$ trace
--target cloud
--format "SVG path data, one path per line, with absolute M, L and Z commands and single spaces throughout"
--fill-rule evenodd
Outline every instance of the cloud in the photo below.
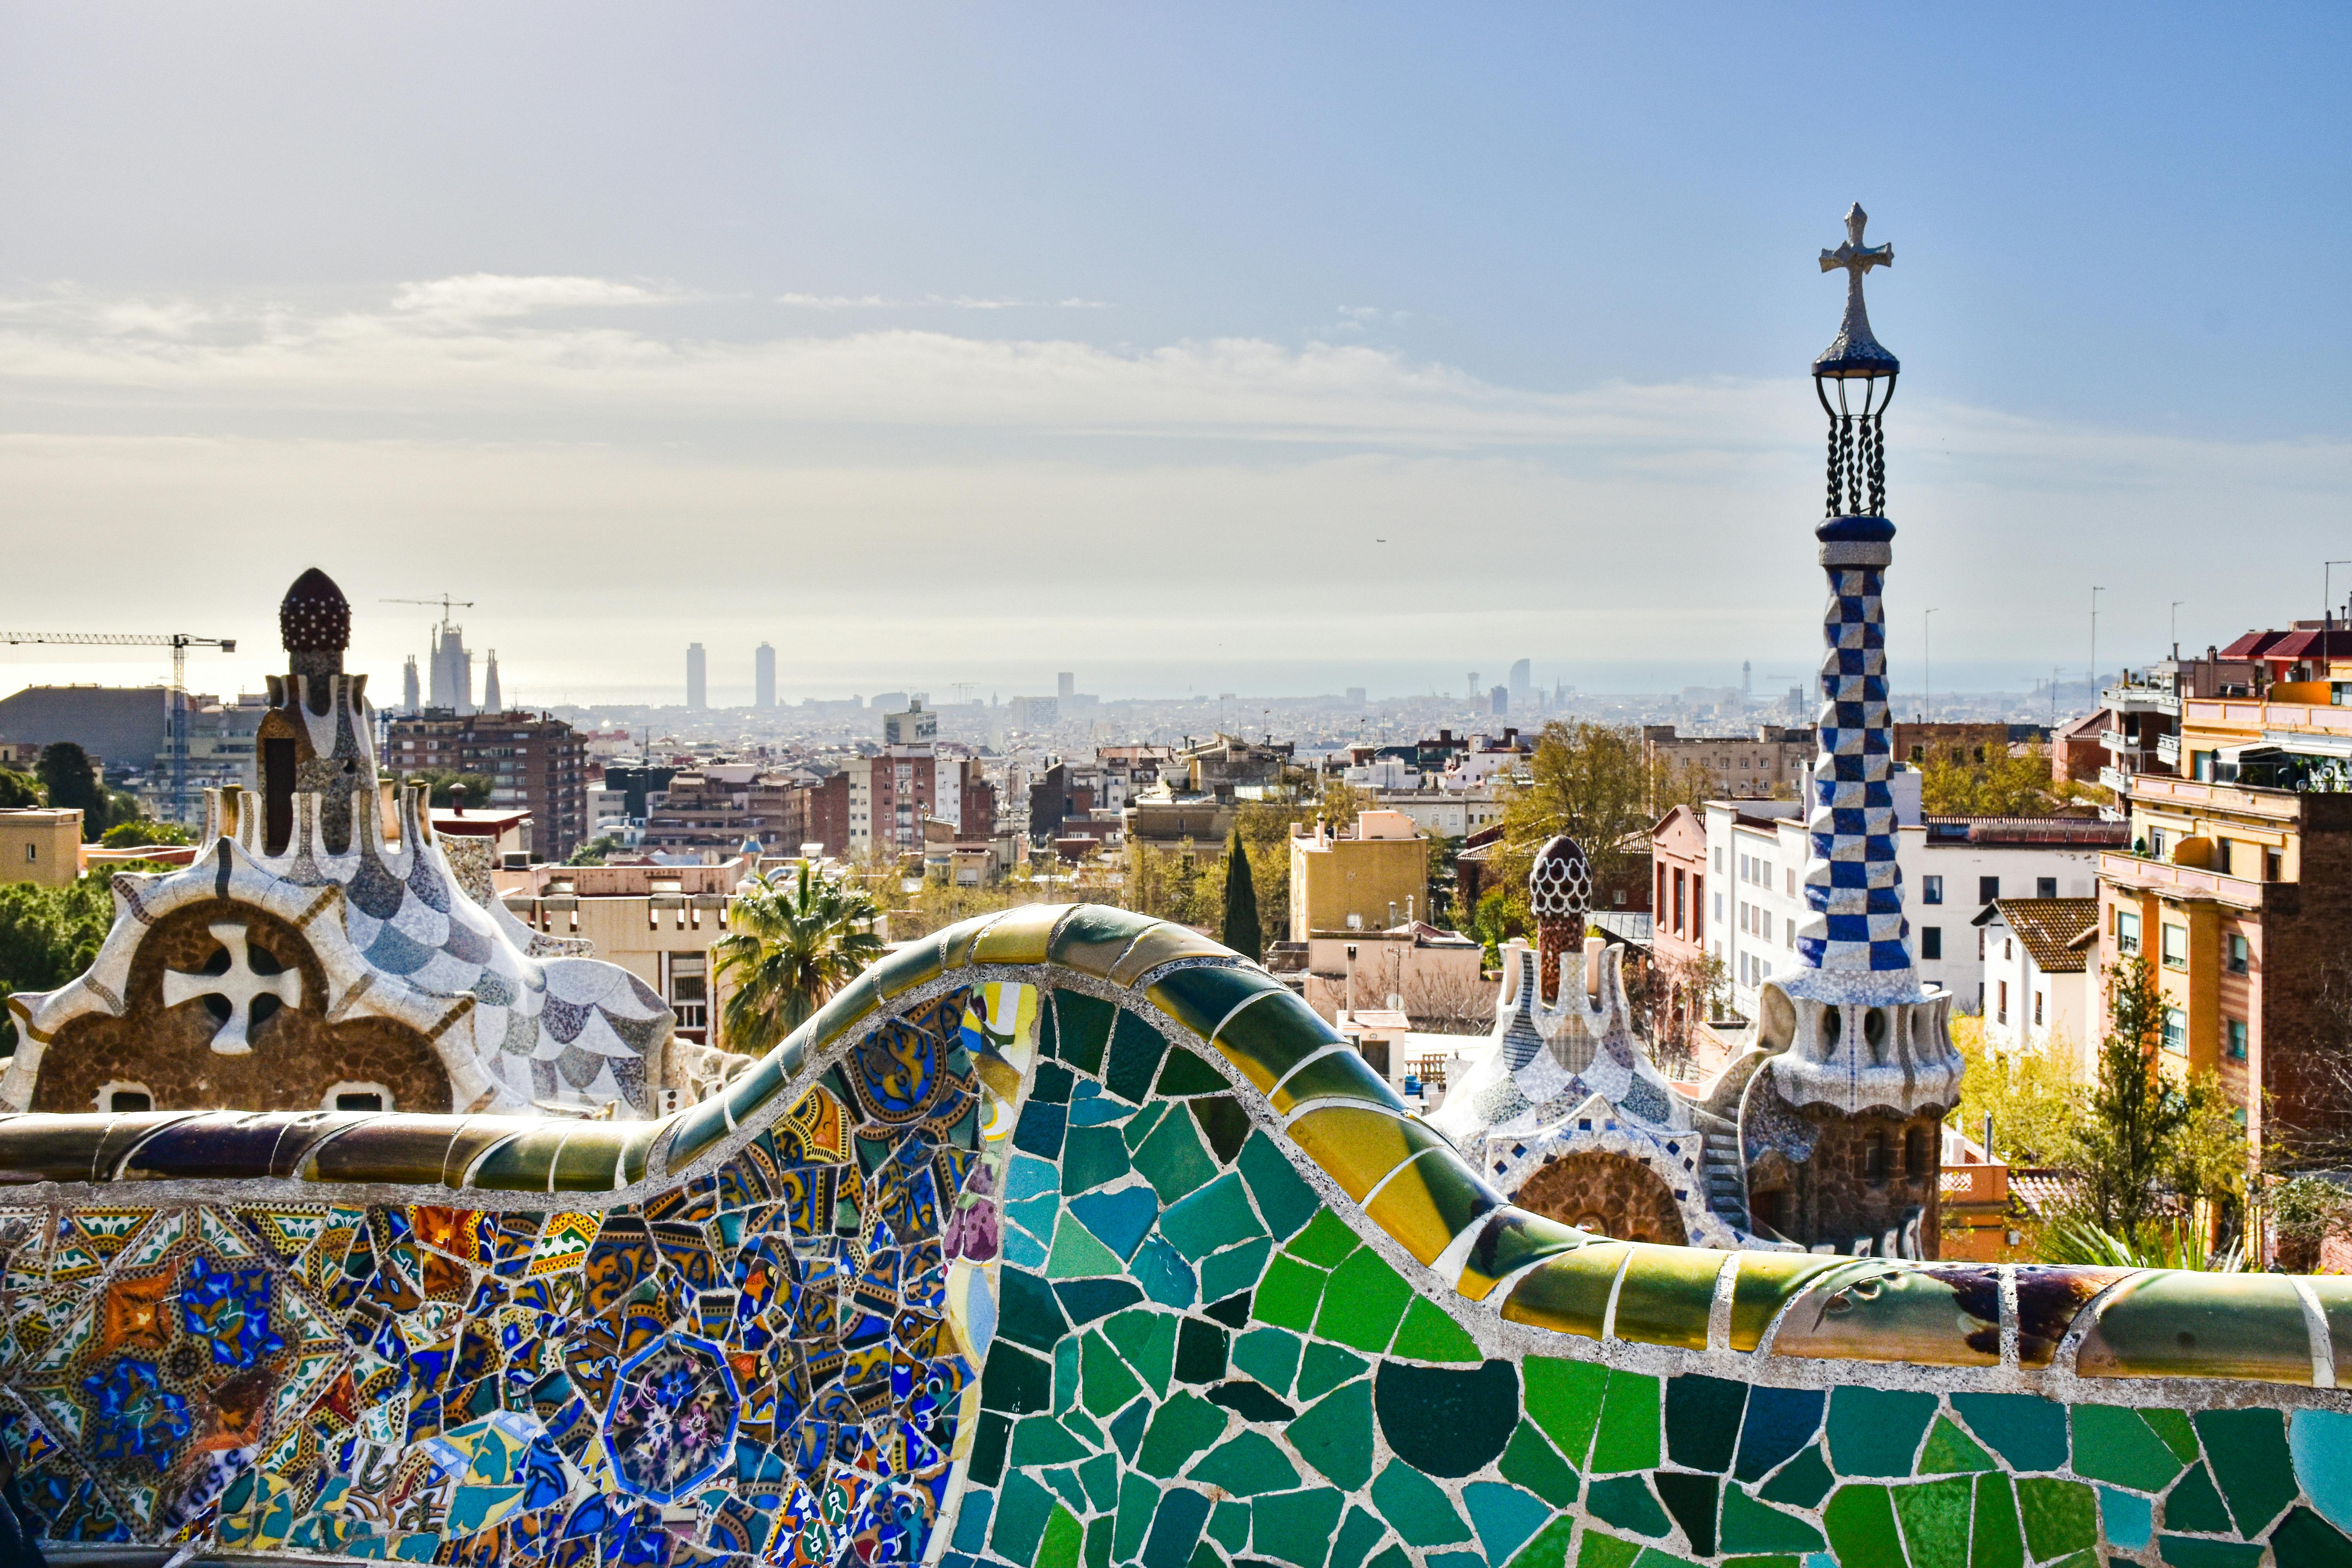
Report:
M 392 299 L 393 310 L 427 318 L 467 322 L 555 311 L 641 306 L 666 302 L 672 295 L 633 284 L 587 277 L 551 276 L 515 276 L 477 273 L 401 285 Z
M 823 295 L 804 293 L 787 293 L 775 296 L 775 303 L 788 307 L 825 310 L 940 308 L 984 310 L 1024 309 L 1108 309 L 1107 302 L 1072 297 L 1050 302 L 971 296 L 934 294 L 907 299 L 894 299 L 880 295 Z

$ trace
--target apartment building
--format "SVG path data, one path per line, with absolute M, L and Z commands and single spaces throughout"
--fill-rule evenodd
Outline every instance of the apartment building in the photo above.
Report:
M 2165 1000 L 2163 1065 L 2177 1077 L 2213 1073 L 2239 1108 L 2257 1149 L 2280 1133 L 2347 1130 L 2352 1122 L 2338 1071 L 2346 999 L 2352 992 L 2352 679 L 2332 679 L 2331 657 L 2352 657 L 2352 637 L 2331 647 L 2326 627 L 2297 623 L 2305 637 L 2254 633 L 2222 651 L 2261 665 L 2245 692 L 2180 697 L 2178 745 L 2187 777 L 2147 773 L 2128 776 L 2124 800 L 2129 844 L 2101 858 L 2098 963 L 2102 973 L 2125 956 L 2147 962 Z M 2105 983 L 2101 973 L 2092 1005 L 2104 1015 Z
M 62 887 L 76 881 L 82 872 L 82 812 L 78 808 L 24 807 L 0 809 L 0 883 L 23 882 L 47 887 Z
M 640 848 L 668 856 L 706 851 L 731 857 L 754 841 L 768 854 L 793 854 L 808 837 L 810 788 L 799 777 L 761 773 L 755 764 L 707 764 L 701 771 L 675 773 L 667 789 L 650 794 Z
M 2299 652 L 2306 641 L 2292 633 L 2249 633 L 2225 651 L 2210 646 L 2204 656 L 2185 660 L 2175 655 L 2140 670 L 2126 669 L 2118 680 L 2102 691 L 2098 710 L 2067 728 L 2076 734 L 2087 729 L 2097 742 L 2095 766 L 2087 772 L 2071 757 L 2062 777 L 2099 783 L 2121 796 L 2137 774 L 2172 775 L 2181 773 L 2180 726 L 2183 701 L 2252 696 L 2258 685 L 2267 683 L 2267 670 L 2251 652 L 2292 643 Z M 2109 813 L 2116 821 L 2126 815 L 2119 802 Z
M 461 714 L 430 708 L 420 715 L 391 720 L 383 761 L 398 774 L 428 769 L 486 776 L 490 782 L 490 800 L 469 805 L 527 809 L 534 818 L 537 853 L 555 861 L 567 858 L 588 838 L 586 742 L 570 724 L 545 714 L 517 710 Z
M 877 755 L 853 758 L 821 784 L 810 818 L 811 841 L 824 843 L 826 855 L 868 856 L 879 852 L 921 854 L 927 843 L 926 822 L 945 822 L 957 842 L 982 842 L 995 837 L 995 787 L 985 778 L 980 761 L 954 746 L 892 745 Z
M 1354 826 L 1335 831 L 1325 821 L 1294 824 L 1290 841 L 1290 941 L 1305 943 L 1317 932 L 1388 930 L 1428 909 L 1428 840 L 1402 813 L 1369 809 L 1359 814 Z
M 1893 775 L 1897 821 L 1896 858 L 1905 884 L 1914 963 L 1923 982 L 1949 990 L 1963 1011 L 1979 1012 L 1984 1004 L 1986 974 L 1973 922 L 1983 909 L 2004 898 L 2088 898 L 2094 896 L 2101 854 L 2123 844 L 2122 826 L 2085 817 L 1928 817 L 1919 810 L 1920 774 L 1906 769 Z M 1808 916 L 1802 882 L 1811 846 L 1798 801 L 1711 801 L 1705 804 L 1707 886 L 1703 909 L 1706 949 L 1726 963 L 1732 1011 L 1744 1020 L 1756 1017 L 1763 983 L 1795 967 L 1797 928 Z
M 1673 723 L 1643 727 L 1643 744 L 1645 763 L 1679 771 L 1696 765 L 1706 769 L 1716 792 L 1732 798 L 1769 798 L 1778 794 L 1792 800 L 1799 793 L 1816 750 L 1813 728 L 1759 725 L 1750 735 L 1681 737 Z

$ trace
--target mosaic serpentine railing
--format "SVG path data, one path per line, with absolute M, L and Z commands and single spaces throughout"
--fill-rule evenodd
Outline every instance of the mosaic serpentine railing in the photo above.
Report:
M 0 1163 L 22 1187 L 1 1210 L 0 1433 L 53 1540 L 491 1565 L 940 1563 L 1201 1568 L 1248 1560 L 1323 1568 L 1519 1563 L 1631 1568 L 1716 1558 L 1756 1568 L 2020 1568 L 2037 1563 L 2307 1568 L 2352 1561 L 2352 1416 L 2334 1383 L 2352 1331 L 2352 1281 L 1864 1261 L 1630 1245 L 1572 1231 L 1504 1205 L 1276 981 L 1189 931 L 1104 909 L 1050 907 L 958 926 L 879 963 L 719 1099 L 657 1124 L 323 1114 L 18 1117 L 0 1121 Z

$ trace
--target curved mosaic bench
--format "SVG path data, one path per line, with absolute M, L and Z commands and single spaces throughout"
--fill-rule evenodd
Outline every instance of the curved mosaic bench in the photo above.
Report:
M 0 1434 L 53 1541 L 160 1542 L 201 1536 L 219 1550 L 480 1564 L 962 1563 L 1199 1568 L 1252 1560 L 1321 1568 L 1520 1563 L 1624 1568 L 1732 1558 L 1749 1567 L 2098 1568 L 2098 1557 L 2183 1568 L 2352 1563 L 2352 1408 L 2335 1383 L 2352 1325 L 2352 1282 L 1723 1253 L 1622 1243 L 1555 1225 L 1498 1198 L 1279 983 L 1192 932 L 1112 910 L 1056 905 L 957 926 L 877 964 L 719 1098 L 657 1124 L 336 1114 L 19 1117 L 1 1120 Z

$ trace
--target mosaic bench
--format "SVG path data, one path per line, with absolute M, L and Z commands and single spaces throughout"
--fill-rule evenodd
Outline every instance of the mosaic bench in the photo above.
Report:
M 19 1116 L 0 1121 L 0 1434 L 58 1556 L 109 1544 L 195 1541 L 217 1552 L 474 1564 L 885 1563 L 1455 1568 L 1475 1563 L 1958 1568 L 2352 1565 L 2352 1406 L 2335 1383 L 2352 1330 L 2352 1281 L 1733 1254 L 1614 1242 L 1517 1210 L 1490 1191 L 1278 982 L 1191 931 L 1102 908 L 1054 906 L 966 923 L 893 954 L 718 1098 L 656 1124 L 358 1114 Z

